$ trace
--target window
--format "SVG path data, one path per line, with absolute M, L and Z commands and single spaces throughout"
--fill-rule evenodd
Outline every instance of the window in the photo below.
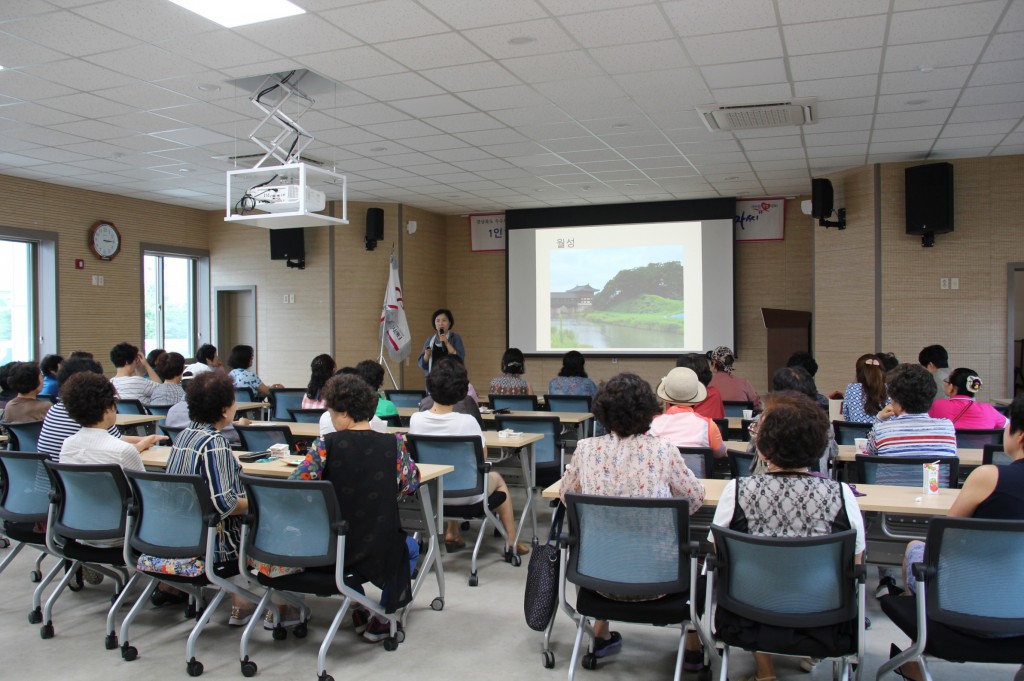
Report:
M 145 353 L 157 348 L 178 352 L 187 357 L 193 357 L 196 338 L 196 274 L 195 259 L 189 257 L 153 254 L 144 254 L 145 327 Z
M 0 365 L 13 361 L 25 361 L 37 359 L 35 351 L 35 288 L 34 246 L 31 242 L 0 240 L 0 260 L 4 265 L 0 270 Z

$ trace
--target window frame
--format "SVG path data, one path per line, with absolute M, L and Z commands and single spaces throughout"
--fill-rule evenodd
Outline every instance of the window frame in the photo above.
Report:
M 18 228 L 0 225 L 0 240 L 29 243 L 32 247 L 32 311 L 33 339 L 30 345 L 35 356 L 23 359 L 27 361 L 40 361 L 45 355 L 58 353 L 59 344 L 58 249 L 59 233 L 50 231 Z
M 188 258 L 193 260 L 192 274 L 193 296 L 193 345 L 192 356 L 201 344 L 210 343 L 210 258 L 207 250 L 161 244 L 141 243 L 139 255 L 140 317 L 143 340 L 145 343 L 145 323 L 146 307 L 145 284 L 145 256 Z M 162 289 L 162 283 L 157 289 Z

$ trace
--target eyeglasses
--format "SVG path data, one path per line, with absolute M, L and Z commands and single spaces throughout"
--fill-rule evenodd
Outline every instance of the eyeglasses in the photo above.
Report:
M 747 430 L 751 436 L 756 436 L 758 432 L 759 428 L 758 422 L 754 421 L 748 425 Z

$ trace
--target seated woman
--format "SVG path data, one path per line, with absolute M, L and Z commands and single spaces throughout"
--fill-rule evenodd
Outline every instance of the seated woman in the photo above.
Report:
M 44 378 L 43 387 L 39 394 L 57 396 L 59 388 L 57 380 L 57 374 L 65 358 L 57 354 L 50 354 L 43 357 L 39 367 L 43 374 Z
M 954 425 L 946 418 L 931 418 L 927 412 L 934 399 L 936 391 L 935 382 L 928 370 L 917 364 L 901 364 L 888 375 L 889 391 L 891 403 L 879 416 L 887 419 L 875 424 L 869 433 L 867 451 L 870 455 L 929 457 L 958 455 Z M 880 471 L 876 481 L 880 484 L 906 484 L 919 485 L 921 481 L 920 470 L 912 478 L 903 472 Z M 888 412 L 894 415 L 886 418 Z
M 649 434 L 667 439 L 676 447 L 709 447 L 716 457 L 725 457 L 726 447 L 718 426 L 709 418 L 695 413 L 694 405 L 703 402 L 707 396 L 706 387 L 699 381 L 696 372 L 684 367 L 678 367 L 671 370 L 667 376 L 662 379 L 657 390 L 657 396 L 666 403 L 666 411 L 652 420 Z
M 927 413 L 933 418 L 948 418 L 953 424 L 955 429 L 992 429 L 1005 427 L 1009 420 L 989 404 L 976 402 L 975 397 L 982 387 L 982 381 L 976 372 L 967 368 L 957 368 L 952 371 L 944 381 L 943 386 L 947 399 L 936 399 Z
M 734 354 L 728 346 L 719 346 L 710 355 L 711 365 L 713 376 L 710 385 L 719 391 L 723 400 L 728 401 L 744 401 L 752 403 L 754 409 L 760 409 L 762 405 L 760 397 L 748 380 L 734 375 Z
M 319 354 L 312 360 L 310 366 L 311 376 L 301 403 L 301 409 L 325 409 L 325 400 L 321 397 L 321 392 L 327 382 L 334 374 L 336 370 L 336 364 L 333 358 L 327 354 Z
M 282 384 L 275 384 L 268 386 L 253 372 L 249 370 L 253 363 L 254 357 L 254 350 L 252 346 L 244 345 L 238 345 L 231 349 L 227 365 L 232 368 L 229 374 L 235 387 L 251 389 L 260 396 L 268 396 L 271 388 L 283 388 Z
M 592 405 L 593 413 L 610 431 L 608 435 L 580 440 L 561 481 L 560 493 L 563 503 L 567 492 L 620 497 L 687 498 L 691 515 L 703 505 L 705 491 L 700 482 L 688 468 L 677 448 L 667 440 L 647 433 L 655 416 L 660 412 L 659 404 L 648 383 L 634 374 L 622 373 L 601 384 Z M 594 622 L 595 657 L 603 657 L 621 648 L 622 638 L 619 632 L 609 632 L 608 621 L 600 620 Z M 686 670 L 700 669 L 704 663 L 696 633 L 687 637 L 685 663 Z
M 454 411 L 454 406 L 465 399 L 467 394 L 468 377 L 463 363 L 447 358 L 436 363 L 426 379 L 426 387 L 434 402 L 430 409 L 412 414 L 409 423 L 409 433 L 417 435 L 475 435 L 483 439 L 482 431 L 478 422 L 469 415 Z M 516 534 L 511 496 L 503 477 L 495 472 L 489 472 L 488 489 L 492 494 L 498 492 L 504 493 L 506 499 L 494 510 L 510 541 Z M 446 549 L 453 550 L 464 547 L 466 542 L 460 536 L 459 522 L 448 519 L 445 539 Z M 529 546 L 520 542 L 514 549 L 520 556 L 529 552 Z
M 508 395 L 512 396 L 521 395 L 532 395 L 533 391 L 528 382 L 523 376 L 525 372 L 525 358 L 522 352 L 517 348 L 508 348 L 503 355 L 501 362 L 502 375 L 491 380 L 489 388 L 489 394 Z
M 335 488 L 342 517 L 349 523 L 345 539 L 346 571 L 358 575 L 350 585 L 360 590 L 363 581 L 370 581 L 383 590 L 381 603 L 389 614 L 411 601 L 410 577 L 419 554 L 418 544 L 401 529 L 397 495 L 412 494 L 419 486 L 419 474 L 405 448 L 402 436 L 375 432 L 370 428 L 369 420 L 375 413 L 377 397 L 374 390 L 360 376 L 344 374 L 333 377 L 324 386 L 322 393 L 336 431 L 315 440 L 306 458 L 291 475 L 291 479 L 318 479 L 330 481 Z M 357 633 L 370 642 L 380 642 L 390 635 L 389 623 L 376 617 L 371 618 L 368 610 L 357 605 L 352 614 Z
M 953 517 L 967 517 L 1009 520 L 1024 520 L 1024 396 L 1017 396 L 1010 406 L 1010 415 L 1004 428 L 1003 444 L 1004 450 L 1012 459 L 1012 463 L 1004 466 L 986 465 L 975 468 L 967 478 L 947 515 Z M 910 593 L 916 592 L 916 580 L 909 566 L 925 560 L 926 544 L 916 540 L 908 545 L 903 563 L 904 579 Z M 923 678 L 919 665 L 914 662 L 903 665 L 897 672 L 906 679 L 917 681 Z M 900 653 L 894 643 L 890 651 L 890 658 Z
M 855 550 L 859 560 L 865 548 L 865 536 L 863 519 L 855 497 L 847 485 L 810 474 L 809 469 L 818 459 L 827 442 L 829 423 L 826 414 L 812 397 L 794 392 L 781 391 L 770 393 L 755 436 L 756 453 L 767 463 L 767 474 L 731 480 L 723 490 L 713 520 L 713 524 L 757 536 L 782 537 L 818 536 L 853 528 L 857 535 Z M 755 653 L 756 672 L 751 681 L 774 681 L 775 676 L 771 654 Z M 806 657 L 800 665 L 809 672 L 817 661 Z M 802 503 L 784 503 L 788 500 L 799 499 Z M 740 621 L 733 626 L 749 629 Z M 788 513 L 778 513 L 782 507 L 788 508 Z M 756 629 L 750 634 L 756 638 L 760 633 Z M 756 648 L 756 639 L 749 647 Z M 724 624 L 719 617 L 719 629 Z
M 165 352 L 158 357 L 154 366 L 156 373 L 164 382 L 154 387 L 150 400 L 150 404 L 157 405 L 172 405 L 185 400 L 185 391 L 180 385 L 185 366 L 185 358 L 178 352 Z
M 241 468 L 227 440 L 219 431 L 231 424 L 235 414 L 234 386 L 230 377 L 218 372 L 206 372 L 192 379 L 185 396 L 191 421 L 188 428 L 180 433 L 168 457 L 166 472 L 170 474 L 200 475 L 207 486 L 214 509 L 221 518 L 216 537 L 215 559 L 217 563 L 237 561 L 241 525 L 239 516 L 249 509 L 240 480 Z M 195 558 L 171 559 L 158 559 L 144 554 L 138 560 L 138 570 L 194 577 L 200 571 Z M 234 594 L 229 626 L 244 626 L 254 613 L 255 605 L 244 598 Z M 239 585 L 244 584 L 244 577 L 239 577 Z
M 585 359 L 582 353 L 572 349 L 564 354 L 562 360 L 562 366 L 557 377 L 553 378 L 549 383 L 548 393 L 554 395 L 574 395 L 594 397 L 597 392 L 597 385 L 588 377 L 584 367 Z
M 371 386 L 378 398 L 375 415 L 377 417 L 383 419 L 389 416 L 398 416 L 398 411 L 394 403 L 386 398 L 381 390 L 385 374 L 384 369 L 376 360 L 364 360 L 355 365 L 356 372 Z
M 48 401 L 36 399 L 44 384 L 44 376 L 37 364 L 30 362 L 16 362 L 10 367 L 7 379 L 8 386 L 16 395 L 13 399 L 9 400 L 5 406 L 0 423 L 6 423 L 15 424 L 29 422 L 42 421 L 53 404 Z
M 700 382 L 706 389 L 707 395 L 704 400 L 693 407 L 694 413 L 713 419 L 725 418 L 724 407 L 721 394 L 718 388 L 710 385 L 713 376 L 708 358 L 704 354 L 694 353 L 686 353 L 677 359 L 676 366 L 688 368 L 695 372 Z
M 856 383 L 849 383 L 843 395 L 842 415 L 844 420 L 849 422 L 868 423 L 877 422 L 882 418 L 880 414 L 888 401 L 884 376 L 879 358 L 873 354 L 864 354 L 856 362 Z

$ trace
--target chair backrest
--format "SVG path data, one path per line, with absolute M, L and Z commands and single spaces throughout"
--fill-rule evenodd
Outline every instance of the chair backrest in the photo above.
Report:
M 592 397 L 585 395 L 557 395 L 545 394 L 544 398 L 546 409 L 552 412 L 566 412 L 587 413 L 591 413 L 591 405 Z
M 992 464 L 999 465 L 1008 465 L 1012 462 L 1012 458 L 1005 452 L 1003 444 L 986 444 L 983 448 L 982 461 L 983 465 L 988 465 Z
M 118 399 L 117 404 L 117 411 L 119 414 L 132 415 L 146 415 L 149 413 L 140 400 L 134 399 Z
M 713 477 L 714 460 L 714 452 L 708 447 L 686 447 L 680 446 L 678 449 L 684 460 L 687 466 L 697 478 L 709 478 Z
M 0 518 L 10 522 L 25 523 L 46 522 L 51 488 L 47 483 L 49 479 L 45 471 L 44 462 L 49 458 L 44 454 L 10 451 L 0 451 Z
M 684 498 L 632 498 L 567 494 L 566 499 L 570 549 L 566 575 L 567 580 L 584 588 L 609 593 L 637 596 L 684 593 L 689 590 L 689 505 Z
M 401 418 L 399 414 L 390 414 L 385 416 L 379 417 L 386 423 L 388 427 L 395 428 L 402 426 Z
M 867 438 L 872 428 L 873 423 L 864 423 L 836 420 L 832 422 L 835 440 L 838 445 L 851 445 L 855 444 L 855 439 L 862 438 Z
M 728 418 L 717 418 L 712 420 L 718 427 L 723 440 L 728 440 L 732 439 L 732 431 L 729 426 L 729 422 Z
M 57 536 L 86 541 L 105 540 L 124 538 L 127 510 L 131 494 L 128 483 L 120 466 L 116 464 L 67 464 L 46 460 L 44 464 L 49 474 L 53 489 L 52 499 L 57 505 L 57 512 L 53 530 Z
M 1017 634 L 1024 630 L 1024 576 L 1021 571 L 1024 560 L 1024 520 L 994 520 L 969 518 L 935 517 L 929 522 L 925 563 L 929 574 L 925 591 L 927 618 L 956 629 L 987 633 L 995 636 Z
M 270 388 L 271 410 L 271 420 L 278 420 L 291 421 L 293 418 L 290 413 L 290 409 L 300 409 L 306 392 L 306 389 L 280 388 Z
M 45 394 L 37 395 L 37 399 L 42 400 L 48 401 L 52 404 L 57 404 L 58 395 Z
M 300 423 L 318 423 L 325 410 L 323 409 L 289 409 L 289 413 L 291 416 L 291 420 Z
M 165 558 L 187 558 L 206 555 L 206 543 L 207 523 L 217 519 L 209 494 L 209 489 L 199 475 L 176 475 L 125 470 L 134 498 L 129 507 L 129 514 L 136 517 L 128 542 L 133 551 Z
M 168 437 L 172 446 L 174 445 L 178 437 L 185 427 L 169 427 L 162 424 L 158 426 L 161 432 Z
M 385 394 L 386 398 L 399 408 L 418 408 L 420 401 L 427 396 L 426 390 L 417 390 L 397 389 L 395 390 L 385 390 Z
M 246 555 L 268 564 L 289 567 L 313 567 L 335 564 L 337 548 L 337 524 L 341 519 L 335 489 L 328 481 L 292 481 L 245 475 L 241 475 L 241 481 L 246 491 L 249 507 L 244 519 L 244 551 Z
M 511 411 L 539 411 L 537 395 L 501 395 L 490 393 L 488 397 L 490 407 L 492 410 L 507 409 Z
M 1001 445 L 1003 442 L 1003 428 L 997 428 L 993 429 L 956 429 L 956 434 L 957 448 L 981 449 L 987 444 L 996 444 Z
M 283 426 L 236 425 L 235 428 L 239 435 L 240 443 L 243 450 L 254 452 L 266 451 L 274 444 L 285 444 L 292 448 L 294 441 L 289 427 Z
M 857 606 L 854 556 L 856 531 L 852 529 L 828 535 L 809 537 L 770 537 L 754 536 L 712 524 L 718 576 L 715 582 L 717 603 L 719 607 L 758 623 L 790 628 L 807 628 L 827 626 L 857 619 Z
M 161 405 L 157 405 L 151 404 L 146 407 L 151 415 L 166 416 L 170 408 L 174 406 L 173 404 Z
M 455 468 L 453 472 L 444 476 L 443 492 L 446 499 L 452 499 L 476 496 L 483 494 L 485 469 L 483 444 L 481 438 L 474 435 L 460 436 L 420 435 L 409 434 L 406 439 L 411 458 L 418 463 L 451 465 Z
M 747 477 L 751 475 L 751 468 L 756 454 L 743 451 L 731 450 L 727 450 L 731 479 L 737 479 L 741 477 Z
M 743 410 L 753 410 L 754 406 L 752 402 L 746 401 L 727 401 L 723 400 L 723 404 L 724 412 L 726 417 L 743 417 Z
M 749 442 L 751 439 L 750 426 L 756 421 L 753 419 L 747 419 L 743 418 L 741 421 L 740 439 L 745 442 Z
M 535 461 L 538 466 L 561 466 L 563 445 L 561 437 L 562 427 L 558 416 L 521 416 L 495 415 L 495 423 L 498 430 L 511 429 L 519 432 L 540 434 L 544 436 L 542 440 L 534 443 Z
M 43 423 L 43 421 L 36 421 L 32 422 L 25 422 L 14 424 L 4 424 L 11 438 L 10 449 L 23 452 L 34 452 L 38 451 L 38 441 Z
M 902 486 L 923 486 L 923 464 L 935 462 L 939 462 L 939 485 L 943 488 L 956 488 L 959 472 L 959 459 L 955 457 L 930 456 L 906 457 L 867 455 L 858 454 L 855 458 L 857 475 L 860 482 L 868 484 L 882 484 Z
M 236 402 L 256 402 L 261 401 L 253 389 L 246 387 L 240 387 L 236 386 L 234 389 L 235 397 Z

